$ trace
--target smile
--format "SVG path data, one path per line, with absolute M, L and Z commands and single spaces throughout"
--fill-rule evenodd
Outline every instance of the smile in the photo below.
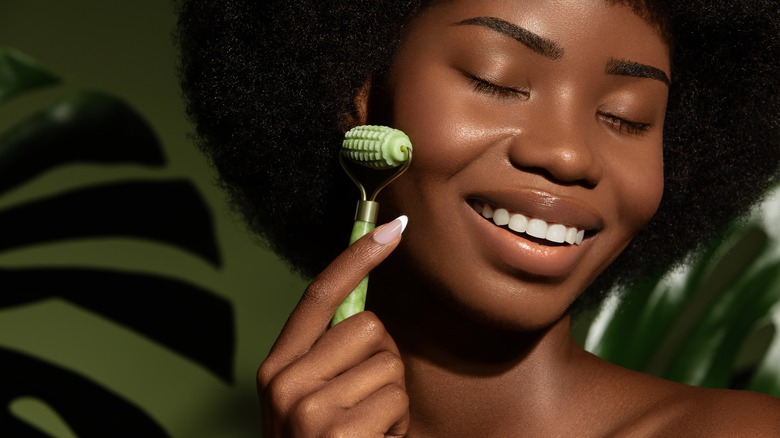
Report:
M 511 212 L 504 208 L 496 208 L 486 203 L 472 201 L 472 207 L 485 218 L 491 220 L 496 225 L 500 227 L 505 227 L 517 233 L 525 234 L 531 237 L 548 241 L 553 243 L 562 244 L 578 245 L 582 243 L 585 234 L 585 230 L 572 227 L 557 223 L 550 223 L 538 218 L 530 218 L 524 214 Z

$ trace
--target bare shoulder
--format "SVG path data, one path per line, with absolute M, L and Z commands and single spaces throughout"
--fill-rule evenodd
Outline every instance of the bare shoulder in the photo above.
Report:
M 700 437 L 780 437 L 780 398 L 748 391 L 700 388 L 669 381 L 609 364 L 603 366 L 612 377 L 608 386 L 613 397 L 620 400 L 620 412 L 616 417 L 620 418 L 610 436 L 675 436 Z
M 763 394 L 747 391 L 700 388 L 658 379 L 656 383 L 663 395 L 647 405 L 637 424 L 642 424 L 646 432 L 653 431 L 646 436 L 727 437 L 780 437 L 780 399 Z
M 695 430 L 702 436 L 739 436 L 762 437 L 780 437 L 780 399 L 766 395 L 747 391 L 695 388 L 679 385 L 683 388 L 679 391 L 683 415 L 677 415 L 671 425 L 681 429 Z

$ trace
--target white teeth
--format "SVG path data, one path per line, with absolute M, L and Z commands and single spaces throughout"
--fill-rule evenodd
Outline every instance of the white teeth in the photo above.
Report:
M 482 216 L 489 219 L 493 217 L 494 213 L 492 208 L 487 204 L 484 204 L 482 211 Z
M 575 243 L 577 235 L 577 229 L 573 227 L 569 227 L 566 231 L 565 239 L 564 239 L 566 243 L 573 244 Z
M 533 237 L 546 240 L 557 243 L 581 244 L 584 238 L 585 230 L 579 230 L 575 227 L 570 227 L 560 224 L 549 224 L 543 220 L 534 218 L 530 219 L 524 215 L 518 213 L 510 214 L 508 210 L 503 208 L 493 209 L 489 204 L 483 204 L 481 208 L 481 214 L 484 218 L 491 219 L 497 226 L 505 226 L 514 231 L 520 233 L 525 233 Z M 475 203 L 475 209 L 480 210 L 479 204 Z
M 546 240 L 548 240 L 557 243 L 563 243 L 565 239 L 566 229 L 565 225 L 557 224 L 552 224 L 554 225 L 549 225 L 547 231 L 546 236 Z
M 511 230 L 518 232 L 525 232 L 528 227 L 528 218 L 521 214 L 513 214 L 510 219 L 508 226 Z
M 494 210 L 493 220 L 495 224 L 500 226 L 507 225 L 510 219 L 509 214 L 507 210 L 502 208 Z
M 527 231 L 525 232 L 529 235 L 533 237 L 544 239 L 546 238 L 548 226 L 546 222 L 540 219 L 531 219 L 529 222 Z

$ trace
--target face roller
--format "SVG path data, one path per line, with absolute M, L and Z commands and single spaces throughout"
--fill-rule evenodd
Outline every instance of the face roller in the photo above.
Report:
M 355 127 L 346 133 L 339 158 L 341 165 L 360 191 L 361 197 L 358 203 L 350 241 L 350 245 L 375 228 L 379 205 L 375 200 L 380 191 L 398 177 L 409 167 L 412 157 L 412 145 L 408 136 L 399 130 L 384 126 L 367 125 Z M 367 275 L 341 304 L 332 319 L 331 326 L 363 310 L 365 305 L 368 277 Z M 397 169 L 375 189 L 369 199 L 366 189 L 350 167 L 350 162 L 373 169 Z

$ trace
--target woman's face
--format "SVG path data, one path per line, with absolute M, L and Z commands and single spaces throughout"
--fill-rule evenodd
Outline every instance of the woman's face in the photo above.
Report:
M 664 38 L 628 6 L 610 6 L 603 0 L 458 0 L 431 7 L 414 19 L 398 52 L 382 93 L 388 115 L 370 112 L 368 121 L 379 121 L 407 132 L 415 145 L 413 163 L 405 175 L 385 189 L 380 198 L 385 215 L 407 214 L 411 220 L 395 263 L 401 262 L 407 271 L 475 319 L 497 326 L 530 329 L 542 327 L 559 318 L 573 301 L 622 250 L 656 210 L 663 188 L 662 133 L 670 73 L 669 52 Z

